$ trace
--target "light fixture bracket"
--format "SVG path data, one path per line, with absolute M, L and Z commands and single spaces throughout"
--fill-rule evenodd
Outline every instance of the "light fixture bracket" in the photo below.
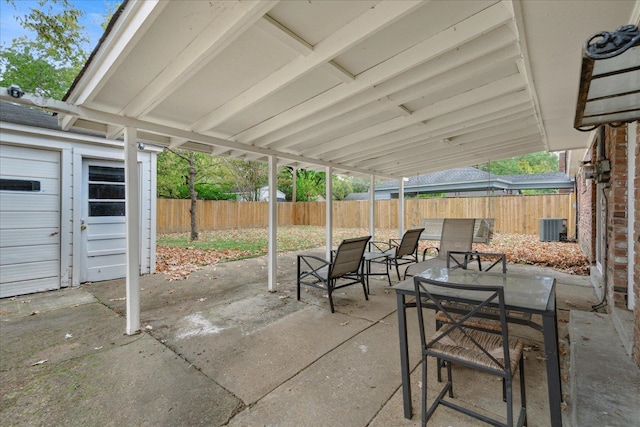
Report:
M 602 125 L 620 126 L 640 119 L 640 31 L 636 25 L 625 25 L 612 32 L 600 32 L 592 36 L 585 42 L 582 52 L 582 61 L 579 90 L 574 123 L 574 128 L 581 131 L 591 131 Z

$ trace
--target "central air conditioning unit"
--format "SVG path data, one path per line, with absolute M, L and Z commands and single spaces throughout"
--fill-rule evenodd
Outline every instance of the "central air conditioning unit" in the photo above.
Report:
M 567 219 L 559 218 L 540 218 L 540 242 L 557 241 L 566 240 L 567 234 Z

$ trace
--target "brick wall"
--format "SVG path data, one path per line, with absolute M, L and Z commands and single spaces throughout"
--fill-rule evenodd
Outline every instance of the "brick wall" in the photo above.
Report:
M 634 260 L 634 286 L 635 302 L 634 315 L 635 319 L 634 326 L 634 342 L 633 355 L 636 363 L 640 366 L 640 122 L 636 122 L 636 129 L 635 166 L 636 174 L 633 178 L 635 183 L 635 203 L 634 234 L 633 232 L 635 259 Z M 634 136 L 630 134 L 630 139 Z
M 568 168 L 567 161 L 566 151 L 563 151 L 558 153 L 558 171 L 563 173 L 567 173 Z M 574 190 L 572 189 L 569 188 L 565 189 L 560 189 L 557 191 L 561 194 L 565 194 L 570 193 Z
M 611 177 L 608 188 L 606 189 L 608 210 L 607 229 L 608 246 L 607 251 L 607 262 L 608 296 L 609 304 L 626 309 L 628 286 L 627 265 L 628 261 L 627 254 L 628 250 L 627 241 L 628 236 L 627 203 L 627 126 L 614 128 L 607 125 L 605 138 L 606 142 L 607 157 L 611 164 Z
M 578 209 L 577 226 L 577 238 L 581 250 L 588 258 L 591 264 L 595 263 L 596 224 L 596 213 L 595 209 L 596 203 L 596 187 L 593 180 L 584 178 L 584 170 L 581 168 L 576 177 L 576 201 Z M 595 162 L 595 147 L 591 147 L 589 155 L 593 165 Z

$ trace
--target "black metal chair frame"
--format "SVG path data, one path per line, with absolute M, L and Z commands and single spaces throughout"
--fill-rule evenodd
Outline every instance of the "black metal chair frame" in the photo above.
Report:
M 416 302 L 422 349 L 422 425 L 426 426 L 428 420 L 440 404 L 495 426 L 514 426 L 514 421 L 512 390 L 512 380 L 514 373 L 511 369 L 510 348 L 503 288 L 499 286 L 487 286 L 469 285 L 441 282 L 415 276 L 414 283 L 417 297 Z M 445 399 L 447 394 L 453 399 L 452 371 L 451 366 L 452 362 L 498 376 L 503 379 L 503 398 L 507 407 L 507 424 Z M 454 352 L 446 352 L 433 346 L 455 331 L 460 331 L 471 343 L 465 348 L 486 356 L 488 363 L 478 363 L 458 357 Z M 447 382 L 429 408 L 427 408 L 427 356 L 431 356 L 446 363 L 447 373 Z M 475 316 L 482 316 L 485 309 L 498 306 L 501 329 L 497 331 L 486 330 L 470 325 L 467 321 Z M 428 339 L 426 334 L 423 311 L 424 307 L 434 308 L 444 314 L 449 322 Z M 478 340 L 485 334 L 500 335 L 502 340 L 502 362 L 488 352 Z M 518 426 L 526 425 L 526 402 L 524 378 L 524 357 L 520 353 L 518 362 L 519 366 L 520 392 L 521 405 L 517 421 Z M 459 312 L 459 310 L 450 310 L 448 302 L 469 304 L 470 309 L 461 316 L 452 316 L 450 312 Z M 479 298 L 473 299 L 452 296 L 451 291 L 477 292 Z M 487 366 L 490 362 L 494 366 Z
M 370 251 L 378 251 L 389 255 L 380 261 L 372 260 L 373 263 L 380 262 L 384 262 L 394 265 L 399 280 L 401 280 L 399 266 L 418 262 L 418 249 L 420 237 L 425 228 L 420 228 L 416 229 L 411 229 L 406 231 L 401 239 L 390 239 L 389 242 L 378 242 L 376 241 L 370 242 Z
M 311 255 L 297 255 L 297 300 L 300 300 L 300 287 L 304 285 L 327 291 L 330 305 L 331 313 L 335 312 L 332 296 L 333 292 L 337 289 L 360 283 L 363 287 L 366 301 L 369 299 L 365 283 L 365 277 L 363 269 L 363 255 L 371 236 L 343 240 L 336 251 L 332 252 L 332 259 L 328 261 L 317 256 Z

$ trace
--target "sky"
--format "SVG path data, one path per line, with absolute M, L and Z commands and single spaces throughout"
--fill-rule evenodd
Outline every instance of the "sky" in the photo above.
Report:
M 110 5 L 119 4 L 121 1 L 97 0 L 71 0 L 71 3 L 85 12 L 80 22 L 85 28 L 85 32 L 90 41 L 86 49 L 89 53 L 96 46 L 103 32 L 101 25 L 104 19 L 104 15 L 111 9 Z M 16 9 L 4 0 L 0 0 L 0 44 L 3 46 L 8 46 L 14 38 L 26 35 L 31 36 L 30 32 L 23 29 L 17 21 L 15 16 L 22 16 L 26 14 L 30 8 L 37 7 L 38 2 L 30 0 L 15 0 Z

